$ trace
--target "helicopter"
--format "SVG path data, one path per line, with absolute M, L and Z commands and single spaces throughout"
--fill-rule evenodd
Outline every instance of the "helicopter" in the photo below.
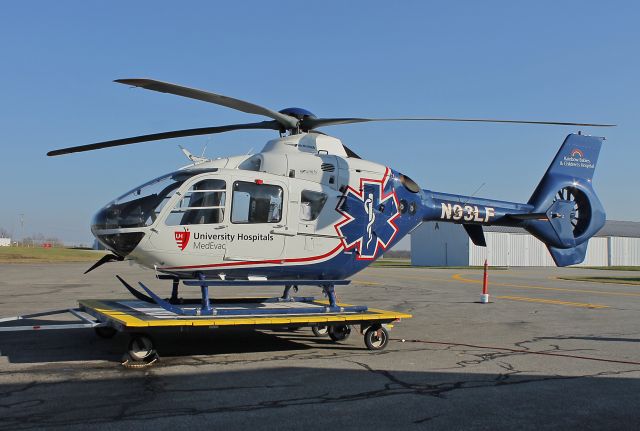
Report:
M 299 285 L 320 285 L 335 306 L 333 286 L 347 283 L 346 279 L 368 266 L 423 222 L 434 221 L 461 224 L 475 245 L 486 246 L 483 226 L 520 226 L 545 243 L 557 267 L 583 262 L 589 240 L 605 223 L 606 213 L 591 184 L 603 137 L 569 133 L 526 204 L 425 190 L 403 173 L 385 165 L 364 159 L 338 139 L 317 130 L 326 126 L 370 122 L 401 121 L 427 121 L 536 124 L 609 127 L 613 124 L 457 118 L 320 118 L 303 108 L 289 108 L 277 111 L 232 97 L 151 79 L 117 79 L 117 83 L 198 100 L 269 118 L 265 121 L 164 132 L 54 150 L 47 155 L 54 156 L 167 139 L 244 130 L 274 130 L 279 136 L 267 142 L 261 152 L 216 159 L 197 157 L 183 149 L 192 164 L 144 183 L 103 206 L 92 219 L 91 232 L 109 252 L 86 272 L 110 261 L 129 260 L 156 271 L 161 279 L 173 280 L 172 298 L 165 301 L 141 283 L 146 295 L 118 278 L 135 297 L 184 315 L 185 310 L 175 306 L 179 283 L 202 287 L 202 307 L 192 313 L 211 313 L 207 285 L 285 285 L 284 297 Z

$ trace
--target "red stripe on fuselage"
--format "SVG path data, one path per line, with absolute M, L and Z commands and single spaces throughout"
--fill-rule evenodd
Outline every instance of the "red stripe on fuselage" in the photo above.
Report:
M 177 270 L 201 268 L 229 267 L 236 266 L 271 264 L 282 264 L 286 263 L 309 262 L 323 259 L 330 256 L 338 251 L 344 246 L 341 243 L 330 251 L 322 255 L 302 258 L 275 259 L 256 261 L 244 261 L 225 263 L 199 265 L 185 266 L 171 267 L 157 268 L 160 270 Z

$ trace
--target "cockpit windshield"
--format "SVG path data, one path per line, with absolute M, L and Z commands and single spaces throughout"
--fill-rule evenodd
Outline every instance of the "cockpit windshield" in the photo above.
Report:
M 152 225 L 165 205 L 171 198 L 178 188 L 187 180 L 193 176 L 208 172 L 216 172 L 216 168 L 209 169 L 194 169 L 177 171 L 157 178 L 142 185 L 121 196 L 108 204 L 95 215 L 92 225 L 92 230 L 130 228 L 143 227 Z

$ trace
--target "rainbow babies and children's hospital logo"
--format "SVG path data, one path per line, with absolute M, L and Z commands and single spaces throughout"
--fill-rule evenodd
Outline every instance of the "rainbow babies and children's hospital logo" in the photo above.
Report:
M 574 148 L 571 153 L 571 157 L 578 158 L 584 158 L 584 154 L 580 149 Z
M 569 167 L 574 167 L 594 169 L 596 165 L 589 159 L 584 157 L 584 153 L 581 149 L 577 148 L 573 148 L 567 157 L 565 154 L 560 162 L 560 166 Z

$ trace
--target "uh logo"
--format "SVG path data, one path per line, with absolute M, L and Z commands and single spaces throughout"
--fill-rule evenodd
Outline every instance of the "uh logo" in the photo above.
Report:
M 393 220 L 400 216 L 398 200 L 395 190 L 388 183 L 391 173 L 388 168 L 381 180 L 360 178 L 360 186 L 358 191 L 349 186 L 341 199 L 336 210 L 345 217 L 335 227 L 345 250 L 355 249 L 358 260 L 372 260 L 376 258 L 378 253 L 386 249 L 399 231 Z
M 182 251 L 186 248 L 188 244 L 190 239 L 191 233 L 187 228 L 184 228 L 184 231 L 176 231 L 174 232 L 175 238 L 175 240 L 178 246 Z

